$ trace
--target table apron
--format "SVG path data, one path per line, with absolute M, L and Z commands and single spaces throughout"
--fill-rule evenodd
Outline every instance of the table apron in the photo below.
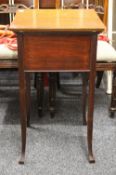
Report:
M 23 66 L 25 71 L 33 71 L 31 70 L 38 71 L 63 71 L 79 71 L 83 70 L 88 71 L 90 70 L 91 50 L 92 40 L 92 36 L 90 35 L 81 35 L 71 34 L 67 35 L 67 34 L 60 35 L 55 35 L 51 33 L 46 34 L 42 33 L 37 34 L 29 33 L 23 35 L 22 43 L 22 48 Z

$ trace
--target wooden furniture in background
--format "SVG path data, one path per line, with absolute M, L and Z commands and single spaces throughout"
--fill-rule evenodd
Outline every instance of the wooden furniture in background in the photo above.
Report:
M 116 69 L 116 52 L 114 48 L 113 48 L 111 44 L 106 41 L 102 41 L 98 40 L 97 48 L 96 71 L 97 76 L 96 87 L 99 88 L 103 75 L 104 71 L 115 71 Z M 106 28 L 103 34 L 102 35 L 107 37 L 107 28 L 108 10 L 108 0 L 97 0 L 99 1 L 94 0 L 90 0 L 88 5 L 88 9 L 89 8 L 95 9 L 98 15 L 99 15 L 103 22 L 106 26 Z M 85 105 L 87 97 L 86 91 L 87 87 L 87 77 L 86 75 L 84 79 L 83 80 L 83 93 L 84 91 L 83 100 L 83 118 L 85 117 L 86 113 L 85 106 L 87 105 Z M 116 100 L 115 99 L 115 94 L 113 91 L 112 97 L 112 101 L 110 110 L 111 112 L 111 114 L 113 114 L 113 110 L 115 110 L 114 105 Z M 73 3 L 71 5 L 72 8 L 76 8 L 77 6 L 77 4 Z M 54 96 L 55 97 L 54 93 L 51 93 L 54 95 L 50 98 L 55 100 Z M 53 113 L 55 109 L 55 108 L 54 104 L 53 107 Z M 82 7 L 87 7 L 87 4 L 86 4 Z M 52 88 L 52 92 L 54 92 L 56 91 Z M 84 119 L 83 122 L 85 123 L 86 120 Z M 115 87 L 115 83 L 113 81 L 113 83 Z M 71 0 L 71 2 L 74 1 L 72 0 Z M 113 89 L 114 91 L 114 86 Z M 68 8 L 67 6 L 66 8 Z M 69 7 L 70 9 L 70 6 Z M 114 76 L 115 78 L 115 75 Z
M 113 88 L 112 88 L 113 90 L 111 98 L 111 103 L 110 108 L 111 116 L 115 115 L 114 114 L 115 109 L 116 111 L 116 79 L 115 81 L 116 77 L 116 51 L 113 47 L 109 42 L 104 40 L 105 41 L 102 41 L 98 40 L 97 51 L 96 68 L 96 73 L 100 73 L 101 74 L 105 71 L 112 71 L 114 72 L 113 83 Z M 98 5 L 97 11 L 99 15 L 99 12 L 102 17 L 104 24 L 107 26 L 108 12 L 108 0 L 99 0 L 97 5 Z M 104 32 L 104 36 L 107 36 L 107 28 L 106 29 Z M 103 9 L 104 9 L 102 13 L 100 12 L 99 7 L 101 7 Z M 99 80 L 97 85 L 99 88 L 99 85 L 100 81 Z M 95 6 L 96 5 L 96 1 L 94 1 Z M 86 102 L 86 99 L 85 97 L 84 102 Z M 85 86 L 87 86 L 87 83 L 85 83 Z M 102 7 L 100 5 L 102 4 Z M 101 77 L 102 79 L 102 76 Z M 86 97 L 86 94 L 85 96 Z
M 115 74 L 116 70 L 116 50 L 114 50 L 113 45 L 112 47 L 110 43 L 107 47 L 107 50 L 106 47 L 104 51 L 105 53 L 108 49 L 109 51 L 108 56 L 106 56 L 108 55 L 104 56 L 103 61 L 102 59 L 100 60 L 98 56 L 97 59 L 96 66 L 96 70 L 97 72 L 106 71 L 113 71 L 114 73 L 112 84 L 112 88 L 111 103 L 110 108 L 111 116 L 115 115 L 114 114 L 115 109 L 116 111 L 116 72 Z M 103 17 L 103 21 L 106 26 L 107 26 L 108 14 L 108 0 L 101 0 L 103 5 L 104 11 L 103 15 L 102 13 Z M 101 46 L 103 49 L 102 45 Z M 107 30 L 106 31 L 107 33 Z
M 7 15 L 8 18 L 9 19 L 5 18 L 4 17 L 2 21 L 0 21 L 6 24 L 9 24 L 11 19 L 12 21 L 13 19 L 13 15 L 15 15 L 16 11 L 19 9 L 32 8 L 33 4 L 33 1 L 31 0 L 15 0 L 15 3 L 17 4 L 9 4 L 8 1 L 4 1 L 2 0 L 0 1 L 1 3 L 3 2 L 4 4 L 0 4 L 0 15 L 3 15 L 3 17 Z M 0 46 L 1 51 L 0 56 L 0 69 L 4 70 L 8 69 L 12 70 L 10 69 L 18 69 L 18 55 L 17 51 L 10 50 L 7 47 L 6 45 L 7 50 L 8 50 L 9 50 L 9 52 L 7 51 L 6 53 L 6 48 L 5 51 Z M 29 125 L 29 117 L 27 121 L 28 127 Z M 6 20 L 3 22 L 3 20 L 5 19 L 6 19 L 8 20 Z M 0 19 L 1 20 L 1 17 Z
M 115 14 L 116 6 L 116 1 L 114 0 L 111 2 L 110 3 L 110 7 L 111 5 L 110 9 L 111 8 L 112 6 L 111 12 L 114 14 L 111 14 L 112 18 L 113 18 L 113 22 L 111 23 L 113 23 L 112 27 L 110 25 L 110 30 L 112 28 L 112 30 L 110 32 L 113 34 L 110 34 L 112 39 L 113 39 L 112 43 L 116 50 L 116 21 L 115 23 L 116 19 L 115 21 L 116 13 Z M 111 117 L 114 117 L 114 115 L 116 111 L 116 68 L 113 74 L 113 78 L 112 91 L 111 99 L 111 103 L 110 107 Z
M 39 0 L 39 8 L 45 9 L 49 8 L 47 9 L 52 8 L 54 8 L 52 9 L 59 7 L 61 2 L 59 1 L 61 0 L 48 0 L 50 1 L 46 0 Z
M 6 25 L 10 23 L 10 14 L 15 14 L 17 9 L 20 8 L 21 8 L 21 3 L 22 4 L 22 8 L 30 8 L 33 4 L 33 0 L 15 0 L 15 3 L 17 4 L 17 8 L 15 5 L 15 4 L 14 4 L 10 5 L 8 0 L 1 0 L 0 3 L 0 15 L 4 16 L 3 17 L 3 18 L 4 19 L 0 18 L 0 24 L 6 24 Z M 0 68 L 4 69 L 9 68 L 18 68 L 18 60 L 17 62 L 18 57 L 14 58 L 10 58 L 9 60 L 9 58 L 5 59 L 1 57 L 0 58 Z M 6 16 L 7 14 L 7 19 L 5 18 Z M 11 19 L 12 20 L 13 20 L 12 16 Z M 25 7 L 23 6 L 24 4 L 25 6 Z M 4 5 L 3 7 L 1 6 Z M 6 9 L 7 6 L 7 11 Z M 20 6 L 18 6 L 19 4 Z

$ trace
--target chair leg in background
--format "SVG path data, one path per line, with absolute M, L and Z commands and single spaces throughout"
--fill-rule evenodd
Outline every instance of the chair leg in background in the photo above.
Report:
M 61 87 L 60 82 L 60 73 L 58 71 L 56 74 L 57 87 L 57 88 L 59 91 Z
M 36 81 L 35 79 L 36 83 L 37 95 L 38 107 L 38 111 L 39 117 L 42 117 L 43 113 L 43 108 L 44 94 L 44 73 L 36 73 Z
M 108 71 L 106 72 L 107 80 L 107 86 L 106 93 L 108 94 L 112 94 L 112 71 Z
M 110 116 L 113 117 L 114 117 L 114 113 L 116 110 L 116 71 L 113 75 L 112 91 L 111 99 L 110 110 Z
M 103 77 L 103 73 L 105 73 L 103 71 L 99 71 L 96 73 L 97 77 L 96 84 L 96 88 L 99 88 Z
M 49 73 L 49 107 L 51 118 L 53 118 L 55 114 L 55 108 L 56 94 L 56 85 L 57 77 L 57 73 Z

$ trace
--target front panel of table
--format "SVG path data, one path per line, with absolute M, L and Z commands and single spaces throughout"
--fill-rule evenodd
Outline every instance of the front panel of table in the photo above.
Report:
M 23 48 L 22 46 L 23 52 L 23 58 L 24 70 L 27 71 L 79 71 L 83 70 L 88 71 L 90 70 L 90 64 L 91 44 L 91 35 L 82 35 L 74 33 L 50 33 L 41 32 L 39 33 L 28 33 L 27 31 L 27 33 L 23 35 L 23 42 L 22 40 Z

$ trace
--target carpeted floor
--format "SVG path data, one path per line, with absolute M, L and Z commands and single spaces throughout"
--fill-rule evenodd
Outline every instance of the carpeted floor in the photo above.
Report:
M 93 149 L 96 161 L 95 164 L 88 164 L 87 154 L 86 131 L 86 126 L 82 126 L 82 108 L 81 95 L 73 97 L 65 96 L 59 92 L 57 93 L 56 108 L 56 113 L 55 118 L 51 119 L 49 113 L 48 109 L 47 96 L 48 93 L 46 89 L 45 99 L 44 114 L 42 118 L 38 118 L 36 92 L 32 88 L 31 115 L 31 128 L 27 128 L 27 139 L 26 160 L 25 165 L 19 165 L 18 162 L 20 153 L 21 145 L 20 131 L 19 108 L 19 103 L 18 86 L 3 86 L 7 83 L 2 82 L 0 89 L 0 175 L 116 175 L 116 115 L 113 119 L 109 118 L 109 113 L 108 109 L 110 100 L 110 97 L 106 95 L 103 89 L 101 88 L 95 91 L 95 102 L 94 121 L 93 144 Z

